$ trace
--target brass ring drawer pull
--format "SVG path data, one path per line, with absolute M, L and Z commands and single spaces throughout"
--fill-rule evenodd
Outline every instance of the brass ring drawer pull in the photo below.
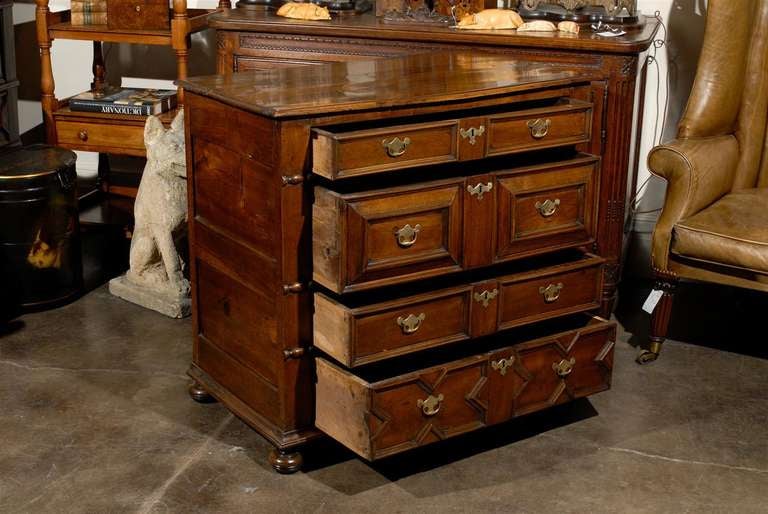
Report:
M 499 372 L 502 376 L 506 375 L 508 368 L 511 368 L 515 360 L 514 356 L 511 356 L 507 359 L 501 359 L 497 361 L 491 361 L 491 367 Z
M 535 207 L 539 213 L 543 217 L 550 217 L 554 215 L 557 211 L 561 203 L 561 199 L 557 198 L 553 200 L 548 199 L 543 202 L 536 202 Z
M 444 399 L 444 394 L 438 394 L 438 396 L 429 395 L 425 400 L 417 399 L 417 406 L 422 409 L 423 414 L 427 416 L 433 416 L 437 414 L 440 410 L 441 404 Z
M 87 130 L 83 129 L 81 129 L 78 133 L 78 138 L 82 141 L 84 142 L 88 140 L 88 134 Z
M 478 128 L 472 127 L 468 129 L 460 129 L 460 134 L 463 139 L 467 139 L 470 145 L 476 145 L 476 138 L 483 135 L 485 131 L 484 125 L 480 125 Z
M 397 243 L 400 247 L 407 248 L 413 245 L 417 241 L 418 235 L 421 229 L 421 224 L 416 224 L 413 228 L 410 224 L 406 224 L 406 225 L 399 229 L 395 230 L 394 234 L 397 240 Z
M 382 146 L 385 148 L 388 155 L 393 158 L 401 156 L 405 153 L 408 146 L 410 145 L 411 141 L 409 137 L 401 139 L 399 137 L 395 137 L 388 141 L 386 139 L 382 140 Z
M 557 363 L 553 363 L 552 368 L 555 372 L 560 378 L 564 378 L 570 375 L 576 362 L 575 358 L 571 358 L 568 360 L 564 359 Z
M 535 120 L 531 120 L 526 123 L 530 131 L 531 136 L 535 139 L 541 139 L 546 136 L 551 125 L 551 119 L 542 119 L 540 118 Z
M 479 183 L 474 186 L 468 185 L 467 190 L 471 196 L 476 196 L 478 200 L 482 200 L 484 194 L 490 192 L 493 188 L 493 182 L 489 182 L 485 184 Z
M 481 293 L 474 293 L 473 297 L 475 301 L 482 303 L 483 307 L 488 308 L 489 302 L 496 298 L 498 294 L 498 289 L 494 289 L 490 291 L 485 290 Z
M 418 331 L 426 317 L 423 312 L 418 315 L 410 314 L 406 317 L 400 316 L 397 319 L 397 323 L 401 328 L 402 332 L 407 335 L 412 334 Z
M 539 289 L 539 293 L 543 296 L 545 303 L 553 303 L 557 301 L 560 297 L 561 292 L 564 286 L 563 283 L 552 284 L 552 283 L 545 287 L 541 286 Z

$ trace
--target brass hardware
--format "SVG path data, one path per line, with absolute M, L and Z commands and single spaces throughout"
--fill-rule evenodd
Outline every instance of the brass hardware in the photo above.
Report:
M 506 375 L 507 369 L 512 367 L 513 363 L 514 365 L 515 357 L 511 356 L 507 359 L 501 359 L 497 361 L 491 361 L 491 367 L 495 370 L 499 371 L 502 376 Z
M 142 12 L 141 11 L 141 7 L 140 5 L 136 5 L 135 7 L 135 11 L 138 13 Z
M 306 349 L 302 347 L 295 347 L 297 348 L 283 349 L 284 360 L 293 359 L 297 359 L 301 357 L 306 354 Z
M 413 228 L 410 224 L 406 224 L 406 225 L 399 229 L 395 230 L 394 234 L 397 239 L 398 245 L 404 248 L 407 248 L 413 245 L 417 240 L 418 234 L 421 229 L 421 224 L 416 224 Z
M 417 400 L 417 406 L 421 408 L 424 415 L 428 416 L 432 416 L 436 415 L 440 411 L 441 403 L 444 399 L 444 395 L 439 393 L 437 397 L 430 395 L 424 400 Z
M 471 196 L 477 196 L 477 200 L 482 200 L 484 194 L 491 191 L 493 188 L 493 183 L 489 182 L 485 184 L 479 183 L 474 186 L 468 185 L 467 190 Z
M 283 284 L 283 293 L 287 295 L 288 294 L 296 294 L 302 292 L 304 289 L 304 285 L 299 282 L 289 284 Z
M 552 368 L 560 378 L 564 378 L 571 374 L 576 361 L 574 357 L 568 360 L 564 359 L 557 363 L 552 363 Z
M 564 286 L 562 283 L 553 284 L 551 283 L 545 287 L 541 286 L 539 289 L 539 293 L 543 296 L 545 303 L 553 303 L 559 299 L 562 290 Z
M 88 140 L 88 134 L 87 130 L 83 129 L 81 129 L 78 133 L 78 138 L 82 141 L 84 142 Z
M 289 185 L 296 185 L 301 184 L 304 180 L 304 176 L 299 174 L 295 175 L 289 176 L 282 176 L 282 183 L 284 186 Z
M 410 145 L 411 141 L 409 137 L 401 139 L 399 137 L 395 137 L 389 141 L 385 140 L 382 140 L 382 145 L 386 150 L 387 154 L 391 157 L 397 157 L 401 156 L 405 153 L 408 146 Z
M 541 139 L 546 136 L 551 125 L 551 119 L 539 119 L 527 121 L 527 125 L 530 131 L 531 136 L 535 139 Z
M 485 290 L 481 293 L 474 293 L 473 297 L 475 301 L 482 303 L 483 307 L 487 308 L 491 300 L 495 299 L 498 294 L 498 289 L 494 289 L 491 291 Z
M 485 131 L 485 127 L 481 124 L 478 128 L 472 127 L 468 129 L 460 129 L 460 134 L 463 139 L 469 139 L 469 145 L 476 145 L 476 137 L 482 136 Z
M 411 313 L 406 317 L 399 316 L 397 319 L 397 323 L 401 328 L 402 332 L 407 335 L 417 332 L 421 326 L 422 323 L 425 319 L 425 313 L 421 313 L 417 316 Z
M 550 217 L 556 213 L 561 202 L 559 198 L 557 198 L 553 200 L 548 199 L 543 202 L 536 202 L 535 207 L 539 213 L 543 217 Z

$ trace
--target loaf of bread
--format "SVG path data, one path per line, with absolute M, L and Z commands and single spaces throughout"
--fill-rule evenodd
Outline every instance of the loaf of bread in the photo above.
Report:
M 456 26 L 460 29 L 481 30 L 514 29 L 523 24 L 523 20 L 518 13 L 512 10 L 502 9 L 487 9 L 474 14 L 470 14 L 463 17 Z
M 309 3 L 289 2 L 280 7 L 276 14 L 283 17 L 295 19 L 308 20 L 330 20 L 331 18 L 328 8 L 319 6 L 315 4 Z
M 549 21 L 538 20 L 534 21 L 525 23 L 517 28 L 518 32 L 556 32 L 557 28 L 554 24 Z

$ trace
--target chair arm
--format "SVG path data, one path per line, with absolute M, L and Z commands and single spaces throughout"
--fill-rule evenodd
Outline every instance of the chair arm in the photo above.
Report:
M 652 173 L 668 181 L 666 196 L 663 208 L 653 234 L 652 259 L 653 268 L 660 271 L 667 271 L 673 226 L 681 220 L 693 215 L 715 202 L 730 191 L 739 157 L 739 143 L 733 135 L 705 138 L 677 139 L 668 144 L 658 146 L 651 151 L 648 157 L 648 167 Z

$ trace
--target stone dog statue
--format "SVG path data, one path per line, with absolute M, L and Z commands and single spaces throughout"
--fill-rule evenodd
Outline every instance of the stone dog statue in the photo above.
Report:
M 147 161 L 141 180 L 134 208 L 135 225 L 130 251 L 130 268 L 125 276 L 110 281 L 110 291 L 115 295 L 172 317 L 182 317 L 189 314 L 189 281 L 183 276 L 184 264 L 177 250 L 175 240 L 185 232 L 187 215 L 186 174 L 183 110 L 174 119 L 169 129 L 165 129 L 158 117 L 150 116 L 146 122 L 144 132 Z

